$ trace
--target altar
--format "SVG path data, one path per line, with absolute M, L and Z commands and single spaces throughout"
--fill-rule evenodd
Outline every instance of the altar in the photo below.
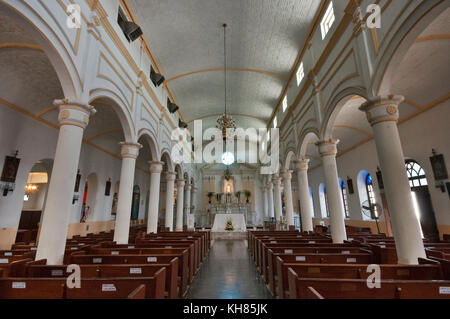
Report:
M 224 232 L 227 224 L 228 220 L 231 220 L 234 227 L 234 231 L 246 231 L 246 222 L 243 214 L 216 214 L 214 219 L 214 223 L 212 228 L 212 232 Z
M 211 232 L 212 238 L 213 240 L 222 239 L 246 239 L 247 227 L 244 215 L 242 214 L 216 214 L 214 219 L 214 223 Z M 229 220 L 231 220 L 234 230 L 232 231 L 226 231 L 225 229 Z

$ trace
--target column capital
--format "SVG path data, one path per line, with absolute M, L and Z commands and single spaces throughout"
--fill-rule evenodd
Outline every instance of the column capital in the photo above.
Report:
M 268 181 L 267 184 L 267 188 L 269 191 L 273 190 L 273 182 L 272 181 Z
M 96 113 L 94 107 L 87 104 L 79 103 L 81 102 L 69 101 L 67 98 L 62 100 L 56 100 L 52 103 L 59 108 L 58 122 L 60 127 L 66 125 L 77 126 L 84 129 L 88 126 L 90 116 Z
M 295 165 L 297 170 L 300 171 L 308 171 L 309 167 L 309 165 L 310 159 L 304 158 L 300 158 L 299 160 L 295 161 Z
M 316 143 L 319 149 L 319 155 L 320 153 L 321 157 L 332 156 L 336 156 L 337 154 L 337 145 L 338 145 L 340 141 L 338 140 L 334 140 L 330 139 L 329 141 L 320 141 Z
M 190 191 L 192 190 L 192 184 L 191 184 L 188 182 L 186 182 L 185 186 L 185 190 Z
M 283 179 L 286 181 L 291 181 L 292 177 L 292 171 L 290 170 L 285 170 L 283 173 Z
M 148 161 L 150 168 L 150 172 L 153 174 L 161 174 L 163 170 L 164 162 L 154 162 L 150 161 L 149 163 Z
M 405 98 L 399 95 L 390 95 L 386 96 L 378 96 L 370 99 L 360 107 L 360 110 L 366 113 L 369 123 L 373 126 L 377 124 L 382 122 L 386 122 L 390 121 L 397 122 L 399 118 L 399 113 L 398 109 L 399 105 L 403 102 Z
M 119 143 L 121 147 L 121 157 L 122 159 L 127 158 L 135 159 L 137 158 L 139 154 L 139 150 L 143 147 L 142 145 L 137 143 L 122 142 L 120 143 Z
M 178 188 L 179 187 L 184 187 L 186 182 L 185 181 L 184 179 L 178 179 L 180 180 L 176 180 Z
M 276 173 L 273 177 L 273 184 L 276 186 L 281 186 L 281 179 L 279 175 L 277 174 Z
M 192 191 L 192 193 L 196 193 L 198 189 L 197 187 L 193 186 L 192 187 L 191 193 Z
M 166 173 L 166 181 L 175 181 L 177 173 L 169 171 L 167 172 Z

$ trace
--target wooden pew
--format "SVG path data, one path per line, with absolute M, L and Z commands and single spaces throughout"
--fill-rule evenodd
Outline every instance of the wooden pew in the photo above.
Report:
M 181 298 L 185 295 L 189 281 L 189 276 L 188 255 L 186 250 L 181 254 L 163 254 L 141 255 L 91 255 L 75 254 L 71 256 L 70 264 L 84 265 L 88 265 L 92 264 L 96 265 L 125 264 L 137 265 L 152 264 L 165 264 L 170 263 L 173 258 L 178 258 L 179 262 L 178 272 L 179 282 L 178 280 L 179 292 L 179 297 Z
M 25 267 L 26 263 L 32 261 L 32 259 L 30 258 L 25 258 L 21 256 L 14 256 L 10 257 L 4 257 L 0 258 L 0 268 L 2 271 L 2 277 L 18 277 L 23 275 L 25 271 Z
M 0 278 L 0 299 L 62 299 L 64 296 L 65 284 L 65 280 L 57 279 L 44 279 L 40 278 L 36 279 L 22 278 Z
M 166 269 L 162 267 L 151 277 L 127 278 L 116 278 L 112 279 L 100 278 L 81 278 L 81 288 L 66 289 L 66 299 L 125 299 L 134 292 L 136 288 L 142 285 L 146 285 L 145 292 L 145 299 L 164 299 Z
M 281 299 L 289 297 L 288 269 L 292 269 L 300 278 L 316 279 L 320 278 L 337 279 L 367 279 L 373 272 L 367 273 L 367 268 L 370 264 L 358 264 L 354 265 L 346 264 L 308 264 L 288 263 L 280 262 L 278 269 L 278 285 L 277 296 Z M 438 264 L 424 264 L 422 265 L 380 265 L 381 275 L 381 280 L 444 280 L 440 265 Z
M 450 281 L 430 281 L 412 280 L 408 281 L 396 280 L 381 280 L 381 288 L 376 288 L 372 289 L 368 288 L 367 281 L 363 279 L 300 279 L 293 269 L 289 268 L 288 272 L 289 290 L 289 299 L 304 299 L 308 298 L 308 287 L 313 287 L 324 299 L 450 299 Z
M 169 263 L 145 264 L 134 264 L 91 265 L 79 265 L 82 278 L 95 278 L 136 277 L 151 277 L 160 269 L 166 267 L 166 279 L 165 290 L 169 299 L 175 299 L 179 297 L 178 286 L 178 257 L 174 257 Z M 49 265 L 45 265 L 46 260 L 28 263 L 26 266 L 26 277 L 31 278 L 65 278 L 71 274 L 67 272 L 67 265 L 55 266 Z
M 88 253 L 90 255 L 150 255 L 181 254 L 186 252 L 188 255 L 188 265 L 189 283 L 192 282 L 195 273 L 195 269 L 196 265 L 193 251 L 186 248 L 129 248 L 131 249 L 123 248 L 91 248 Z M 172 247 L 171 245 L 167 247 Z
M 165 268 L 161 268 L 153 277 L 131 278 L 121 278 L 109 279 L 99 278 L 81 279 L 81 288 L 75 288 L 69 289 L 66 285 L 66 279 L 31 278 L 0 278 L 0 299 L 61 299 L 65 298 L 70 299 L 124 299 L 138 295 L 142 296 L 142 292 L 135 290 L 143 285 L 145 286 L 145 298 L 150 299 L 160 299 L 164 298 L 165 272 Z

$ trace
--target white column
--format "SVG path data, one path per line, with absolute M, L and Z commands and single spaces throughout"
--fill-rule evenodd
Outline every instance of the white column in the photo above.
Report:
M 273 188 L 273 184 L 271 179 L 270 178 L 267 184 L 268 194 L 268 213 L 270 218 L 274 218 L 275 217 L 274 208 L 274 199 Z
M 162 173 L 164 162 L 150 162 L 150 190 L 148 208 L 147 233 L 157 233 L 158 229 L 158 214 L 159 210 L 160 190 L 160 185 L 161 171 Z
M 310 192 L 308 178 L 308 169 L 309 159 L 303 158 L 296 162 L 297 174 L 299 192 L 300 204 L 301 225 L 302 231 L 307 232 L 313 232 L 313 213 L 312 208 L 310 204 Z
M 416 217 L 409 183 L 405 167 L 405 161 L 397 126 L 397 122 L 399 117 L 398 106 L 404 99 L 402 96 L 384 96 L 374 98 L 365 103 L 360 109 L 365 112 L 374 132 L 374 137 L 383 178 L 386 197 L 391 218 L 392 229 L 395 239 L 398 261 L 401 264 L 418 264 L 418 257 L 425 258 L 425 254 L 423 242 L 421 235 L 421 227 Z
M 275 174 L 273 178 L 274 190 L 274 203 L 276 222 L 279 224 L 282 216 L 282 207 L 281 186 L 281 182 L 280 178 L 278 174 Z
M 47 259 L 47 265 L 57 265 L 63 263 L 68 226 L 68 220 L 71 209 L 82 141 L 84 130 L 88 124 L 91 113 L 96 113 L 92 106 L 62 101 L 55 101 L 54 105 L 59 106 L 59 115 L 58 119 L 60 128 L 58 138 L 45 209 L 43 214 L 42 223 L 36 257 L 36 260 Z
M 114 234 L 114 241 L 118 244 L 128 244 L 129 240 L 129 233 L 133 193 L 134 181 L 136 158 L 138 157 L 139 151 L 142 145 L 134 143 L 122 142 L 124 143 L 120 143 L 121 147 L 121 153 L 122 163 L 118 199 L 117 210 Z
M 345 215 L 342 195 L 340 187 L 336 161 L 337 147 L 338 141 L 329 140 L 331 141 L 324 141 L 318 142 L 319 152 L 322 158 L 328 204 L 330 212 L 330 220 L 331 232 L 333 243 L 343 243 L 343 241 L 347 239 L 345 225 Z
M 288 170 L 287 169 L 284 173 L 283 177 L 284 183 L 284 191 L 286 198 L 286 216 L 288 228 L 290 226 L 295 226 L 294 222 L 293 203 L 292 188 L 291 183 L 292 175 L 292 171 Z
M 167 172 L 166 175 L 166 207 L 165 226 L 167 229 L 168 227 L 170 231 L 173 231 L 173 217 L 174 195 L 174 182 L 176 178 L 176 173 L 172 172 Z
M 182 231 L 183 229 L 183 220 L 184 200 L 184 192 L 185 180 L 177 180 L 177 205 L 176 226 L 176 231 Z
M 185 212 L 185 216 L 187 216 L 191 214 L 191 194 L 192 186 L 188 181 L 184 188 L 185 190 L 185 194 L 184 199 L 185 203 L 184 206 Z

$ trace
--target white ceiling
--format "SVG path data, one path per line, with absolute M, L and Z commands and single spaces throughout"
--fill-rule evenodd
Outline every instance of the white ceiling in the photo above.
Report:
M 224 112 L 224 70 L 197 73 L 201 70 L 223 68 L 224 64 L 223 49 L 223 22 L 228 24 L 227 34 L 228 68 L 250 69 L 258 72 L 240 71 L 228 71 L 228 112 L 234 115 L 238 125 L 244 128 L 251 127 L 265 127 L 275 107 L 284 85 L 307 33 L 320 2 L 316 0 L 182 0 L 128 0 L 130 5 L 168 82 L 169 87 L 181 108 L 184 118 L 188 122 L 201 117 L 213 116 L 204 120 L 204 128 L 215 126 L 216 115 Z M 173 78 L 191 72 L 197 72 L 191 75 L 171 80 Z

